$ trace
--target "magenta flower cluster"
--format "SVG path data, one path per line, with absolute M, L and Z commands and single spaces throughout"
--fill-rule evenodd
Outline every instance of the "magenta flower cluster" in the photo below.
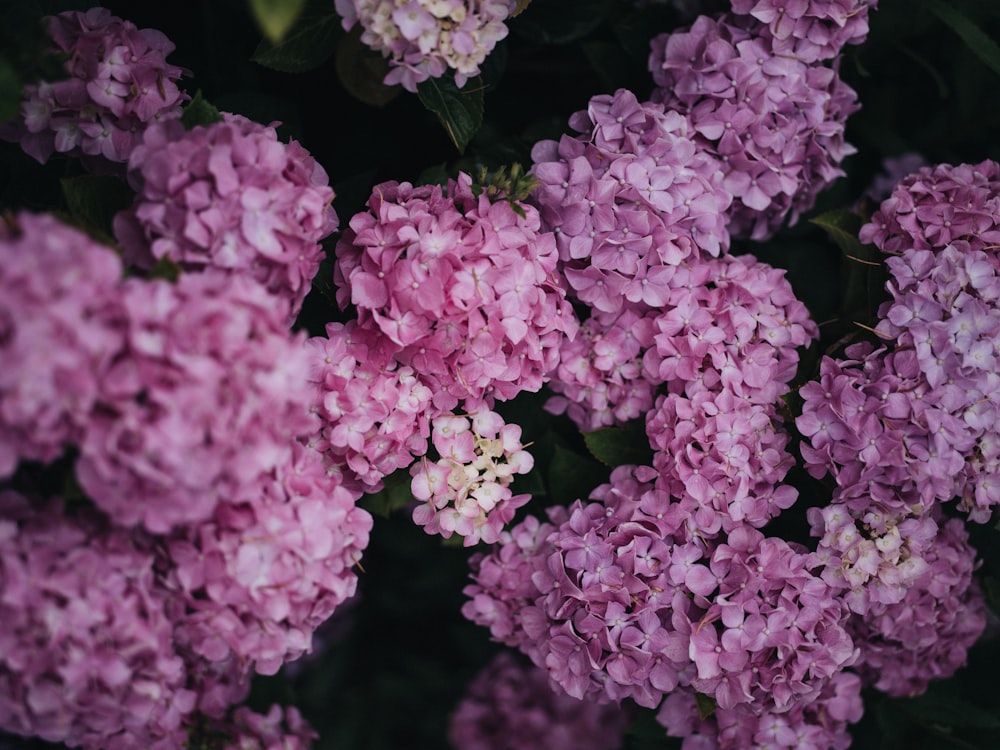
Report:
M 757 717 L 769 712 L 788 717 L 821 699 L 836 676 L 858 656 L 845 625 L 847 610 L 818 572 L 823 568 L 818 557 L 742 524 L 714 542 L 688 532 L 688 512 L 655 485 L 658 472 L 650 467 L 616 468 L 609 484 L 596 489 L 589 502 L 550 510 L 549 524 L 530 517 L 504 534 L 494 551 L 474 558 L 474 583 L 467 588 L 466 617 L 490 628 L 494 638 L 523 651 L 572 697 L 600 701 L 631 699 L 643 706 L 656 707 L 667 694 L 697 692 L 712 699 L 721 709 Z
M 269 673 L 309 650 L 313 631 L 356 590 L 355 566 L 368 540 L 372 517 L 355 505 L 361 487 L 343 479 L 346 471 L 310 447 L 319 423 L 310 412 L 309 357 L 303 336 L 288 333 L 286 305 L 248 275 L 213 270 L 181 275 L 176 282 L 123 275 L 116 253 L 50 217 L 24 213 L 8 217 L 0 234 L 3 341 L 12 363 L 0 382 L 0 432 L 5 480 L 29 460 L 42 465 L 66 456 L 85 497 L 71 514 L 57 504 L 5 492 L 0 511 L 0 595 L 7 629 L 0 664 L 0 725 L 6 730 L 89 748 L 182 748 L 202 716 L 218 720 L 245 697 L 249 672 Z
M 520 213 L 505 199 L 492 200 L 485 190 L 475 195 L 470 176 L 462 174 L 445 187 L 391 182 L 376 186 L 368 204 L 369 210 L 355 215 L 336 246 L 335 279 L 340 306 L 355 305 L 359 327 L 380 333 L 380 339 L 396 361 L 419 372 L 434 393 L 434 407 L 445 412 L 463 400 L 508 400 L 522 391 L 537 391 L 556 363 L 561 340 L 575 333 L 577 323 L 557 273 L 557 254 L 552 234 L 540 230 L 538 212 L 529 206 L 519 206 Z
M 463 537 L 466 547 L 482 541 L 492 543 L 499 541 L 501 531 L 513 518 L 515 511 L 531 498 L 526 494 L 513 495 L 510 485 L 516 475 L 525 474 L 533 468 L 534 460 L 521 444 L 521 426 L 506 423 L 499 414 L 483 407 L 468 415 L 442 414 L 433 419 L 431 441 L 440 458 L 435 462 L 426 458 L 413 464 L 410 470 L 412 496 L 421 503 L 413 509 L 413 521 L 427 531 L 449 538 L 455 533 Z
M 455 750 L 506 750 L 510 748 L 521 750 L 619 750 L 627 727 L 627 713 L 614 704 L 593 704 L 552 690 L 547 672 L 508 651 L 498 654 L 469 684 L 463 697 L 452 713 L 449 722 L 448 737 Z
M 858 671 L 877 688 L 898 696 L 921 693 L 930 679 L 953 675 L 985 627 L 983 596 L 972 576 L 977 556 L 960 521 L 946 517 L 943 504 L 956 500 L 971 521 L 986 522 L 1000 499 L 1000 435 L 997 431 L 996 331 L 1000 315 L 1000 281 L 995 239 L 1000 190 L 1000 167 L 992 161 L 976 165 L 922 167 L 900 181 L 859 235 L 887 253 L 888 299 L 880 308 L 875 332 L 887 345 L 853 344 L 838 358 L 824 357 L 818 379 L 800 389 L 804 405 L 795 423 L 803 436 L 802 453 L 806 468 L 815 476 L 831 475 L 836 484 L 830 506 L 810 509 L 810 521 L 827 568 L 823 578 L 845 590 L 844 600 L 855 614 L 850 625 L 861 650 Z
M 93 166 L 126 163 L 145 129 L 150 123 L 179 118 L 181 105 L 188 97 L 176 85 L 184 70 L 165 61 L 175 46 L 160 32 L 153 29 L 138 29 L 134 24 L 116 17 L 104 8 L 93 8 L 85 12 L 68 11 L 46 19 L 54 50 L 65 57 L 66 78 L 52 82 L 33 83 L 25 87 L 20 117 L 5 129 L 4 138 L 19 141 L 24 151 L 43 164 L 55 153 L 89 157 Z
M 656 86 L 651 98 L 685 117 L 700 149 L 712 154 L 722 165 L 723 187 L 732 197 L 728 229 L 734 237 L 762 240 L 772 236 L 787 219 L 794 224 L 800 214 L 812 207 L 819 192 L 844 174 L 839 165 L 855 149 L 843 140 L 846 117 L 858 109 L 855 92 L 840 79 L 834 67 L 801 59 L 772 48 L 772 30 L 751 16 L 725 15 L 715 18 L 701 15 L 688 29 L 661 35 L 653 40 L 649 64 Z M 758 3 L 771 6 L 791 3 Z
M 509 34 L 505 22 L 515 9 L 515 0 L 335 0 L 336 11 L 341 15 L 344 29 L 349 30 L 360 24 L 362 42 L 388 60 L 389 70 L 384 80 L 385 85 L 402 85 L 407 91 L 416 92 L 418 84 L 430 78 L 438 78 L 451 70 L 460 89 L 469 79 L 479 74 L 479 67 L 494 47 Z
M 868 12 L 877 6 L 878 0 L 730 0 L 733 14 L 748 15 L 766 27 L 774 54 L 795 58 L 807 63 L 836 58 L 845 46 L 860 44 L 868 35 Z
M 732 198 L 721 187 L 718 163 L 695 144 L 692 131 L 682 116 L 653 103 L 640 103 L 634 94 L 622 88 L 613 95 L 593 96 L 587 109 L 570 117 L 570 125 L 579 135 L 565 135 L 558 141 L 544 140 L 534 144 L 532 173 L 541 183 L 531 198 L 540 211 L 543 227 L 555 234 L 562 270 L 573 296 L 593 309 L 612 314 L 629 305 L 655 309 L 667 304 L 671 291 L 684 279 L 684 266 L 703 257 L 713 257 L 728 249 L 729 237 L 724 214 Z
M 311 337 L 306 343 L 309 359 L 309 380 L 313 387 L 313 410 L 322 423 L 319 431 L 310 443 L 311 447 L 327 456 L 331 463 L 343 465 L 361 482 L 366 492 L 376 492 L 382 488 L 384 478 L 398 469 L 409 467 L 414 458 L 426 454 L 428 444 L 433 393 L 420 374 L 385 354 L 380 334 L 351 321 L 346 324 L 331 323 L 326 326 L 327 337 Z
M 330 204 L 334 197 L 326 172 L 299 143 L 279 141 L 274 126 L 264 126 L 240 116 L 226 113 L 222 122 L 187 130 L 177 121 L 148 128 L 129 161 L 129 179 L 138 194 L 132 207 L 115 218 L 115 232 L 132 263 L 148 267 L 165 258 L 188 272 L 220 267 L 230 273 L 249 275 L 288 304 L 288 323 L 297 315 L 323 257 L 320 241 L 337 229 L 337 217 Z

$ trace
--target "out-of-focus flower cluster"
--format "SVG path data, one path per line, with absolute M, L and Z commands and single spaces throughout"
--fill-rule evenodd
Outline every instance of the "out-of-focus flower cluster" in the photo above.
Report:
M 148 128 L 129 161 L 129 177 L 138 194 L 131 209 L 116 216 L 115 232 L 131 262 L 148 267 L 165 258 L 189 272 L 218 267 L 230 273 L 249 275 L 288 304 L 288 324 L 296 317 L 322 259 L 320 241 L 337 229 L 337 217 L 330 204 L 334 196 L 325 171 L 298 142 L 281 143 L 273 126 L 264 126 L 243 117 L 226 113 L 223 121 L 188 131 L 177 121 Z
M 384 80 L 385 85 L 402 85 L 407 91 L 416 92 L 418 84 L 428 79 L 441 77 L 449 70 L 453 71 L 456 83 L 461 89 L 468 79 L 479 74 L 479 66 L 494 47 L 509 34 L 505 22 L 515 9 L 515 0 L 335 0 L 335 8 L 342 18 L 343 27 L 348 30 L 360 24 L 362 42 L 388 60 L 390 69 Z
M 455 750 L 507 750 L 512 747 L 521 750 L 616 750 L 620 748 L 627 725 L 627 713 L 613 704 L 597 704 L 579 700 L 551 688 L 548 674 L 508 651 L 498 654 L 468 685 L 464 696 L 451 715 L 448 736 Z
M 176 85 L 184 71 L 165 60 L 175 47 L 161 32 L 153 29 L 139 29 L 132 23 L 116 17 L 104 8 L 93 8 L 85 12 L 68 11 L 46 19 L 55 50 L 66 57 L 64 65 L 68 77 L 61 80 L 31 84 L 25 88 L 21 117 L 5 128 L 4 137 L 19 141 L 24 151 L 43 164 L 55 153 L 89 157 L 92 166 L 126 163 L 148 124 L 179 117 L 182 103 L 188 98 Z

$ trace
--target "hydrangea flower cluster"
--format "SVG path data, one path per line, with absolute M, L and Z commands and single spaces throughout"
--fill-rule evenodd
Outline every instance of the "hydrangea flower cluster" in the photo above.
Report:
M 20 460 L 48 462 L 58 458 L 65 446 L 78 442 L 101 390 L 101 375 L 108 367 L 111 354 L 120 348 L 122 336 L 113 315 L 122 269 L 119 258 L 81 232 L 65 225 L 50 216 L 24 213 L 0 220 L 0 357 L 4 364 L 0 371 L 0 478 L 11 476 Z
M 398 469 L 410 466 L 414 458 L 426 454 L 430 427 L 433 394 L 419 373 L 383 354 L 378 334 L 351 322 L 345 324 L 329 323 L 326 328 L 327 337 L 311 337 L 306 343 L 310 359 L 309 379 L 314 391 L 314 410 L 323 424 L 310 445 L 327 456 L 333 463 L 344 464 L 361 482 L 368 493 L 381 490 L 383 478 Z
M 766 711 L 759 715 L 716 707 L 709 718 L 703 716 L 693 693 L 689 691 L 675 691 L 668 695 L 658 710 L 657 719 L 667 730 L 668 736 L 683 738 L 681 750 L 736 750 L 740 748 L 812 750 L 847 750 L 853 742 L 847 725 L 860 721 L 863 711 L 860 677 L 850 672 L 837 672 L 826 685 L 816 701 L 797 705 L 785 713 Z
M 217 662 L 232 656 L 262 674 L 273 674 L 284 663 L 309 651 L 313 632 L 341 603 L 353 595 L 358 581 L 353 569 L 367 543 L 373 519 L 355 504 L 360 494 L 346 488 L 336 474 L 328 472 L 321 455 L 304 446 L 296 446 L 295 454 L 260 490 L 263 496 L 241 503 L 222 504 L 208 522 L 176 532 L 167 541 L 168 570 L 165 582 L 186 608 L 174 631 L 179 641 L 207 660 Z
M 721 185 L 719 163 L 695 144 L 694 135 L 684 117 L 653 103 L 640 103 L 634 94 L 621 88 L 613 95 L 593 96 L 587 110 L 572 115 L 570 125 L 579 135 L 563 135 L 559 141 L 542 140 L 532 148 L 533 174 L 541 183 L 531 199 L 539 208 L 544 228 L 555 233 L 562 270 L 575 297 L 598 311 L 614 313 L 631 304 L 654 309 L 667 303 L 671 290 L 683 279 L 682 266 L 699 258 L 717 256 L 728 248 L 729 237 L 724 214 L 732 199 Z
M 463 698 L 450 717 L 448 737 L 455 750 L 506 750 L 511 747 L 523 750 L 619 750 L 627 727 L 626 713 L 614 704 L 595 705 L 552 690 L 547 672 L 505 651 L 498 654 L 470 683 Z
M 289 458 L 294 440 L 312 429 L 303 374 L 308 365 L 300 337 L 291 338 L 273 297 L 248 277 L 207 273 L 182 275 L 176 283 L 130 278 L 119 289 L 123 348 L 108 355 L 110 363 L 100 383 L 99 408 L 94 408 L 81 439 L 77 475 L 81 485 L 94 502 L 123 525 L 141 524 L 154 533 L 164 533 L 174 526 L 208 519 L 219 502 L 242 503 L 260 494 L 262 479 Z
M 360 23 L 362 42 L 388 60 L 390 69 L 384 80 L 385 85 L 402 85 L 407 91 L 416 92 L 418 84 L 430 78 L 437 78 L 452 70 L 458 87 L 463 87 L 468 79 L 479 74 L 479 66 L 498 43 L 508 35 L 508 29 L 504 22 L 515 11 L 515 0 L 335 0 L 336 11 L 341 15 L 344 29 L 349 30 Z
M 498 542 L 501 529 L 511 521 L 516 510 L 531 498 L 526 494 L 514 495 L 509 486 L 516 475 L 529 472 L 534 464 L 531 454 L 523 449 L 520 425 L 506 424 L 500 415 L 483 407 L 466 415 L 442 414 L 434 418 L 431 440 L 440 458 L 435 463 L 426 458 L 413 464 L 410 470 L 412 495 L 420 503 L 413 509 L 413 521 L 427 531 L 448 538 L 455 534 L 464 537 L 464 544 L 469 547 L 481 540 L 490 543 Z
M 228 738 L 223 750 L 309 750 L 318 735 L 295 707 L 283 707 L 274 703 L 266 714 L 258 714 L 245 707 L 238 707 L 228 719 L 217 722 L 209 731 L 220 732 Z
M 751 16 L 766 27 L 775 54 L 795 58 L 807 63 L 836 58 L 845 46 L 860 44 L 868 37 L 868 11 L 876 7 L 878 0 L 731 0 L 733 14 Z
M 700 149 L 716 157 L 722 164 L 724 189 L 733 195 L 728 228 L 733 237 L 761 240 L 772 236 L 788 218 L 793 224 L 801 213 L 812 207 L 819 192 L 844 174 L 839 165 L 855 149 L 843 139 L 846 118 L 858 109 L 855 92 L 840 79 L 835 69 L 818 62 L 812 64 L 774 51 L 762 28 L 748 17 L 723 15 L 716 18 L 701 15 L 688 29 L 660 35 L 653 39 L 649 65 L 656 87 L 651 98 L 687 118 Z
M 624 424 L 645 414 L 653 404 L 655 387 L 653 382 L 643 376 L 643 354 L 653 345 L 653 323 L 656 313 L 652 311 L 642 314 L 631 307 L 616 313 L 604 313 L 596 309 L 582 325 L 576 337 L 564 339 L 560 348 L 560 361 L 547 386 L 557 395 L 547 399 L 545 409 L 554 414 L 566 414 L 583 431 Z
M 0 615 L 5 623 L 0 641 L 0 726 L 11 732 L 88 748 L 180 748 L 186 735 L 181 722 L 194 707 L 196 695 L 186 688 L 185 664 L 172 647 L 172 625 L 164 592 L 154 591 L 153 553 L 136 545 L 131 536 L 93 516 L 70 517 L 58 503 L 38 503 L 8 490 L 0 493 Z
M 298 142 L 279 142 L 274 126 L 265 126 L 241 116 L 226 113 L 222 122 L 187 130 L 177 121 L 147 129 L 129 161 L 129 180 L 138 193 L 132 207 L 115 218 L 115 233 L 132 262 L 146 266 L 165 258 L 192 272 L 212 267 L 253 277 L 274 295 L 287 301 L 290 321 L 297 315 L 323 257 L 320 241 L 337 229 L 338 219 L 330 204 L 334 197 L 326 172 Z
M 97 7 L 84 12 L 68 11 L 46 19 L 55 50 L 66 57 L 64 65 L 68 77 L 62 80 L 32 84 L 25 87 L 21 117 L 5 135 L 9 139 L 18 140 L 24 151 L 43 164 L 55 153 L 92 157 L 95 166 L 101 161 L 123 163 L 128 160 L 144 129 L 152 123 L 179 117 L 182 102 L 189 98 L 176 86 L 184 71 L 165 60 L 175 47 L 161 32 L 153 29 L 139 29 L 132 23 L 113 16 L 107 9 Z
M 737 527 L 717 545 L 686 533 L 686 511 L 653 485 L 657 473 L 648 467 L 619 467 L 588 503 L 554 511 L 549 525 L 528 519 L 504 535 L 494 552 L 474 559 L 474 583 L 467 588 L 466 617 L 491 628 L 494 637 L 523 651 L 573 697 L 592 700 L 634 700 L 641 705 L 654 707 L 677 686 L 711 696 L 719 706 L 760 715 L 765 709 L 783 714 L 818 698 L 831 678 L 853 662 L 857 653 L 843 625 L 847 612 L 833 590 L 813 571 L 821 566 L 817 558 L 746 526 Z
M 1000 203 L 1000 164 L 990 159 L 977 164 L 940 164 L 922 167 L 906 176 L 899 182 L 859 234 L 861 242 L 874 244 L 887 254 L 898 254 L 912 249 L 925 250 L 942 250 L 956 240 L 968 241 L 970 250 L 984 250 L 1000 243 L 1000 220 L 998 210 Z
M 930 680 L 952 676 L 966 661 L 968 650 L 984 631 L 986 624 L 986 608 L 981 590 L 973 577 L 973 571 L 977 566 L 975 549 L 969 544 L 967 532 L 961 520 L 953 518 L 945 522 L 924 556 L 923 573 L 907 587 L 901 600 L 890 603 L 873 603 L 863 618 L 851 618 L 851 633 L 861 650 L 857 668 L 868 684 L 893 696 L 912 696 L 924 693 Z
M 538 212 L 530 206 L 520 206 L 523 217 L 507 199 L 494 199 L 483 189 L 477 197 L 470 177 L 463 173 L 444 189 L 436 185 L 414 187 L 409 183 L 390 182 L 377 185 L 368 203 L 369 210 L 355 215 L 337 245 L 334 278 L 341 307 L 356 306 L 359 327 L 379 332 L 395 360 L 420 372 L 434 393 L 434 407 L 441 411 L 451 410 L 462 400 L 507 400 L 523 390 L 537 391 L 556 364 L 561 339 L 574 335 L 578 324 L 556 273 L 557 254 L 552 234 L 540 231 Z

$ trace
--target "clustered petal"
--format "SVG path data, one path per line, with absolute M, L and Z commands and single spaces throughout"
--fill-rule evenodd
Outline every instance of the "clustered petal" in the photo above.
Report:
M 453 71 L 457 85 L 462 88 L 468 79 L 479 74 L 479 67 L 498 42 L 506 38 L 508 31 L 505 21 L 514 12 L 515 0 L 335 0 L 336 11 L 341 15 L 344 29 L 349 30 L 360 23 L 362 42 L 388 60 L 390 69 L 384 80 L 385 85 L 401 85 L 409 91 L 416 92 L 418 84 L 428 79 L 441 77 L 449 70 Z
M 839 164 L 856 150 L 843 139 L 846 118 L 858 109 L 856 93 L 841 80 L 835 68 L 819 62 L 808 62 L 772 49 L 770 33 L 752 17 L 723 15 L 719 17 L 700 16 L 689 28 L 654 37 L 649 64 L 656 86 L 652 99 L 686 118 L 700 149 L 714 156 L 722 164 L 723 186 L 734 198 L 728 212 L 729 230 L 733 237 L 761 240 L 772 236 L 788 218 L 793 224 L 801 213 L 812 207 L 819 192 L 844 174 Z
M 9 139 L 19 141 L 24 151 L 43 164 L 55 153 L 87 157 L 96 167 L 102 162 L 117 165 L 127 162 L 146 127 L 155 122 L 179 118 L 182 104 L 189 97 L 179 89 L 177 83 L 184 71 L 165 60 L 175 47 L 161 32 L 153 29 L 139 29 L 132 23 L 113 16 L 109 10 L 97 7 L 84 12 L 68 11 L 45 19 L 55 50 L 65 57 L 66 78 L 51 82 L 45 81 L 26 85 L 20 117 L 4 135 Z
M 512 747 L 521 750 L 619 750 L 627 727 L 627 712 L 613 704 L 595 704 L 575 699 L 561 692 L 553 690 L 547 673 L 508 651 L 500 652 L 470 683 L 462 699 L 450 716 L 448 737 L 455 750 L 505 750 Z
M 431 440 L 440 458 L 436 461 L 425 459 L 414 463 L 410 470 L 412 495 L 420 502 L 413 510 L 413 521 L 430 533 L 437 533 L 447 539 L 456 533 L 464 538 L 464 545 L 470 546 L 481 541 L 498 542 L 502 528 L 512 520 L 516 510 L 531 499 L 527 494 L 514 495 L 510 487 L 515 475 L 528 473 L 534 465 L 534 460 L 521 444 L 521 426 L 507 423 L 495 412 L 482 408 L 468 415 L 440 414 L 434 418 Z
M 6 217 L 0 224 L 0 360 L 0 478 L 11 476 L 20 460 L 48 462 L 57 458 L 67 446 L 79 441 L 97 401 L 104 373 L 108 370 L 112 354 L 122 346 L 122 333 L 113 314 L 123 267 L 116 255 L 81 232 L 49 216 L 24 213 Z
M 552 234 L 540 230 L 537 210 L 501 199 L 492 200 L 485 190 L 475 195 L 470 176 L 462 174 L 446 188 L 391 182 L 376 186 L 365 211 L 355 215 L 338 243 L 334 277 L 340 306 L 355 305 L 359 327 L 378 332 L 396 361 L 421 373 L 434 392 L 435 407 L 445 412 L 462 400 L 508 400 L 521 391 L 537 391 L 555 365 L 561 340 L 575 333 L 577 322 L 556 273 L 557 254 Z
M 187 130 L 177 121 L 149 128 L 129 161 L 129 177 L 138 194 L 131 208 L 115 217 L 115 232 L 132 262 L 147 266 L 166 258 L 190 272 L 213 268 L 250 276 L 288 304 L 289 323 L 297 315 L 323 257 L 320 241 L 337 229 L 337 217 L 330 204 L 334 197 L 326 172 L 297 141 L 279 142 L 274 126 L 264 126 L 241 116 L 226 113 L 222 122 Z

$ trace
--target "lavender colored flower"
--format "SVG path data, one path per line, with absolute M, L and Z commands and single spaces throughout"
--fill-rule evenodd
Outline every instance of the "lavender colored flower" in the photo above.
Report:
M 754 403 L 773 405 L 787 390 L 787 384 L 794 376 L 799 360 L 798 350 L 818 337 L 818 329 L 804 304 L 798 300 L 783 271 L 757 260 L 751 255 L 710 259 L 693 265 L 685 284 L 671 293 L 670 302 L 654 319 L 654 345 L 643 355 L 646 378 L 654 382 L 666 382 L 671 391 L 682 392 L 690 396 L 704 389 L 715 391 L 726 389 Z
M 457 86 L 463 87 L 468 79 L 479 74 L 479 67 L 498 42 L 506 38 L 508 31 L 505 22 L 517 6 L 514 0 L 335 0 L 336 11 L 341 15 L 344 29 L 349 30 L 360 23 L 362 42 L 388 60 L 390 70 L 383 81 L 387 85 L 401 84 L 407 91 L 416 92 L 418 84 L 430 78 L 440 77 L 449 69 L 453 70 Z
M 748 15 L 766 27 L 775 54 L 792 57 L 809 63 L 836 58 L 847 44 L 858 45 L 868 37 L 868 11 L 876 7 L 878 0 L 731 0 L 733 14 Z
M 656 383 L 645 377 L 642 364 L 644 352 L 652 345 L 654 311 L 644 314 L 627 307 L 618 313 L 604 313 L 595 309 L 573 339 L 565 338 L 560 348 L 560 361 L 547 386 L 557 395 L 546 400 L 545 409 L 554 414 L 566 413 L 581 430 L 588 431 L 608 426 L 620 425 L 644 415 L 652 407 Z
M 868 684 L 893 696 L 910 696 L 924 693 L 930 680 L 950 677 L 966 662 L 968 651 L 982 633 L 986 624 L 986 610 L 982 592 L 972 573 L 978 565 L 975 549 L 969 544 L 968 533 L 960 519 L 951 519 L 941 525 L 937 536 L 924 556 L 926 568 L 921 576 L 909 586 L 902 600 L 888 604 L 873 604 L 864 616 L 851 619 L 851 632 L 860 649 L 858 669 Z
M 400 365 L 384 351 L 379 333 L 357 326 L 353 321 L 347 324 L 331 323 L 327 325 L 327 337 L 314 337 L 306 341 L 310 359 L 309 381 L 314 389 L 314 411 L 322 421 L 319 432 L 311 441 L 312 447 L 328 456 L 330 461 L 341 463 L 362 482 L 367 492 L 376 492 L 382 488 L 382 479 L 398 469 L 408 467 L 414 458 L 426 454 L 432 413 L 432 393 L 419 373 L 409 366 Z
M 896 254 L 908 249 L 941 250 L 957 240 L 967 241 L 972 251 L 990 249 L 995 257 L 995 247 L 1000 242 L 1000 163 L 987 160 L 977 164 L 941 164 L 924 167 L 902 179 L 860 232 L 860 241 L 874 244 L 886 253 Z
M 772 236 L 786 220 L 794 223 L 801 213 L 811 208 L 819 192 L 845 173 L 839 168 L 843 159 L 856 150 L 843 140 L 845 119 L 858 108 L 855 92 L 842 81 L 834 68 L 775 53 L 759 28 L 743 19 L 724 15 L 717 18 L 701 16 L 687 29 L 654 37 L 649 64 L 656 86 L 651 98 L 687 118 L 700 150 L 712 155 L 722 164 L 723 186 L 734 198 L 728 212 L 730 233 L 735 237 L 762 240 Z
M 279 142 L 274 126 L 263 126 L 239 115 L 225 114 L 224 121 L 186 131 L 178 121 L 149 128 L 129 161 L 129 177 L 138 194 L 132 207 L 115 218 L 115 233 L 132 261 L 144 266 L 165 257 L 190 272 L 212 267 L 251 276 L 288 305 L 289 323 L 297 315 L 324 254 L 319 242 L 337 229 L 337 217 L 330 204 L 334 197 L 326 172 L 298 142 Z
M 9 732 L 96 750 L 142 747 L 164 750 L 182 747 L 186 734 L 181 724 L 195 707 L 196 695 L 186 688 L 185 663 L 175 650 L 165 598 L 154 582 L 153 555 L 126 532 L 111 528 L 95 515 L 69 516 L 59 502 L 40 503 L 8 491 L 0 493 L 0 616 L 4 624 L 0 640 L 0 728 Z
M 533 457 L 522 447 L 520 425 L 505 423 L 500 414 L 481 407 L 465 415 L 442 413 L 434 418 L 431 440 L 440 458 L 433 462 L 425 457 L 410 468 L 412 494 L 419 503 L 413 510 L 413 521 L 427 532 L 449 538 L 454 534 L 464 537 L 464 546 L 471 546 L 481 541 L 492 543 L 499 541 L 502 528 L 511 521 L 516 510 L 531 499 L 527 494 L 514 495 L 509 486 L 515 475 L 528 473 L 534 465 Z
M 259 714 L 244 706 L 238 708 L 227 717 L 209 723 L 199 731 L 212 739 L 211 747 L 220 750 L 309 750 L 319 736 L 294 706 L 284 707 L 274 703 L 266 714 Z M 195 744 L 201 738 L 196 735 Z
M 906 177 L 929 165 L 925 157 L 917 152 L 906 152 L 897 156 L 885 157 L 882 161 L 882 169 L 874 178 L 864 193 L 865 198 L 879 205 L 889 197 L 897 185 Z
M 260 480 L 257 496 L 238 504 L 230 502 L 219 505 L 209 521 L 174 532 L 165 543 L 166 584 L 184 610 L 177 619 L 175 636 L 180 644 L 212 663 L 234 657 L 245 669 L 252 666 L 259 674 L 274 674 L 281 665 L 309 651 L 313 632 L 356 590 L 357 578 L 354 568 L 368 542 L 373 518 L 355 504 L 361 493 L 349 490 L 335 473 L 329 472 L 320 454 L 304 446 L 297 446 L 292 457 L 271 475 Z
M 114 311 L 118 308 L 117 291 L 122 270 L 118 256 L 83 233 L 47 215 L 20 213 L 0 221 L 0 360 L 0 478 L 10 476 L 21 459 L 48 462 L 58 457 L 66 446 L 78 441 L 96 403 L 103 377 L 123 340 Z
M 696 145 L 693 132 L 683 117 L 654 103 L 640 103 L 632 92 L 620 88 L 614 95 L 594 96 L 587 109 L 571 116 L 569 125 L 580 134 L 536 143 L 532 150 L 533 174 L 542 183 L 531 197 L 541 214 L 543 227 L 555 233 L 562 269 L 575 297 L 598 311 L 613 313 L 631 304 L 644 310 L 663 306 L 672 290 L 685 279 L 684 266 L 703 257 L 715 257 L 727 249 L 729 239 L 724 213 L 732 200 L 720 183 L 719 163 Z
M 730 710 L 718 708 L 707 718 L 701 715 L 694 694 L 686 690 L 674 692 L 667 696 L 657 713 L 657 720 L 666 728 L 668 736 L 683 738 L 681 750 L 776 750 L 782 748 L 801 750 L 847 750 L 853 742 L 847 725 L 860 721 L 863 711 L 860 677 L 850 672 L 837 672 L 815 700 L 797 705 L 785 712 L 767 711 L 759 715 L 735 708 Z
M 98 399 L 83 432 L 76 469 L 79 482 L 91 499 L 121 525 L 142 525 L 156 533 L 208 519 L 219 502 L 239 504 L 257 496 L 262 477 L 289 460 L 295 438 L 313 431 L 306 377 L 308 362 L 301 336 L 292 337 L 285 327 L 284 315 L 264 288 L 247 277 L 208 272 L 182 275 L 177 284 L 131 278 L 121 285 L 123 346 L 114 355 L 99 384 Z
M 179 118 L 182 102 L 189 98 L 176 86 L 184 71 L 165 60 L 175 47 L 161 32 L 153 29 L 139 29 L 132 23 L 113 16 L 107 9 L 96 7 L 85 12 L 69 11 L 46 18 L 55 51 L 66 57 L 64 67 L 68 75 L 64 80 L 29 84 L 25 88 L 21 114 L 5 137 L 19 141 L 24 151 L 43 164 L 55 153 L 83 156 L 96 167 L 102 163 L 126 163 L 145 128 L 154 122 Z
M 387 182 L 376 187 L 365 211 L 354 216 L 337 245 L 334 279 L 338 287 L 337 298 L 342 308 L 353 302 L 358 311 L 358 327 L 380 332 L 396 361 L 419 372 L 435 393 L 434 408 L 449 411 L 461 400 L 508 400 L 523 390 L 537 391 L 556 365 L 561 339 L 575 334 L 577 323 L 556 272 L 557 254 L 552 234 L 540 231 L 538 212 L 530 206 L 520 206 L 522 217 L 505 198 L 492 199 L 485 190 L 475 195 L 470 176 L 462 174 L 445 189 L 435 185 L 415 187 L 408 183 Z
M 547 672 L 506 651 L 498 654 L 469 684 L 464 697 L 451 714 L 448 733 L 449 740 L 456 750 L 507 750 L 514 747 L 520 750 L 618 750 L 622 745 L 627 723 L 627 714 L 615 704 L 596 704 L 576 699 L 552 688 Z

